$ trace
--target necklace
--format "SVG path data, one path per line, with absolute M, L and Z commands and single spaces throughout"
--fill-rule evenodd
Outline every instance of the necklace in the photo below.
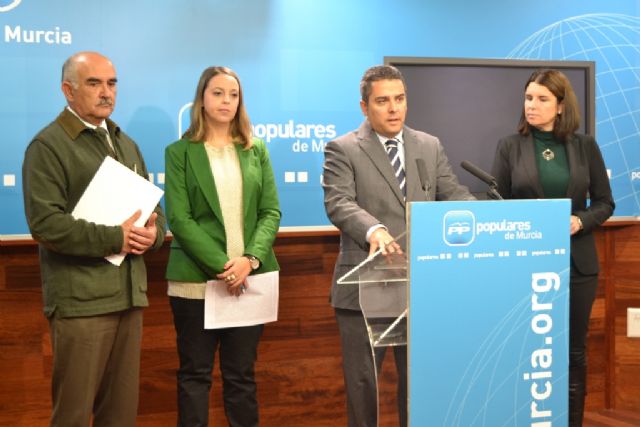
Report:
M 547 148 L 542 152 L 542 156 L 544 160 L 549 161 L 554 159 L 555 155 L 553 151 L 548 148 Z

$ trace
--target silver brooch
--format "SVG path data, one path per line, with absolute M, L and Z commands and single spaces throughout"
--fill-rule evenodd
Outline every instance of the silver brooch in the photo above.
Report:
M 542 157 L 547 161 L 554 159 L 555 155 L 553 151 L 548 148 L 542 152 Z

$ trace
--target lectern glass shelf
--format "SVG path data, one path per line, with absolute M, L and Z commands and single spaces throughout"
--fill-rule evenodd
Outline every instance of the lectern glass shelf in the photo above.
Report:
M 342 277 L 338 279 L 338 286 L 359 286 L 359 300 L 369 335 L 369 339 L 373 348 L 402 345 L 407 345 L 407 317 L 408 313 L 407 296 L 407 277 L 408 265 L 406 254 L 385 256 L 378 251 Z M 402 248 L 406 248 L 405 239 L 406 232 L 394 239 Z

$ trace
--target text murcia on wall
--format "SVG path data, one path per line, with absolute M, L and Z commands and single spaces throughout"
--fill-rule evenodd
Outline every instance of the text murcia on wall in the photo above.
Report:
M 42 44 L 57 45 L 68 45 L 72 44 L 72 35 L 70 32 L 61 30 L 60 27 L 55 27 L 51 30 L 45 30 L 23 29 L 19 24 L 13 27 L 9 25 L 5 25 L 4 30 L 4 41 L 7 43 Z

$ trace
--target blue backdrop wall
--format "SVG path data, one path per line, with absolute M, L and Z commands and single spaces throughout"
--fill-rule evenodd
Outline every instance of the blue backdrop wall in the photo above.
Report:
M 505 0 L 469 1 L 401 0 L 394 2 L 374 0 L 264 0 L 125 1 L 69 0 L 54 2 L 42 0 L 0 0 L 0 176 L 0 236 L 28 234 L 22 206 L 21 166 L 24 150 L 33 135 L 60 112 L 65 102 L 59 88 L 61 63 L 76 50 L 98 50 L 112 59 L 118 71 L 119 85 L 117 105 L 113 118 L 140 144 L 155 183 L 162 187 L 164 147 L 175 140 L 188 123 L 189 105 L 201 70 L 210 65 L 227 65 L 240 74 L 255 134 L 267 140 L 280 192 L 284 227 L 328 226 L 324 212 L 321 186 L 322 148 L 327 141 L 358 126 L 362 118 L 358 105 L 358 82 L 365 68 L 383 62 L 384 56 L 409 56 L 588 60 L 596 62 L 596 134 L 609 169 L 617 203 L 616 216 L 640 216 L 640 0 L 553 0 L 541 0 L 534 4 Z M 477 99 L 478 108 L 492 99 Z

